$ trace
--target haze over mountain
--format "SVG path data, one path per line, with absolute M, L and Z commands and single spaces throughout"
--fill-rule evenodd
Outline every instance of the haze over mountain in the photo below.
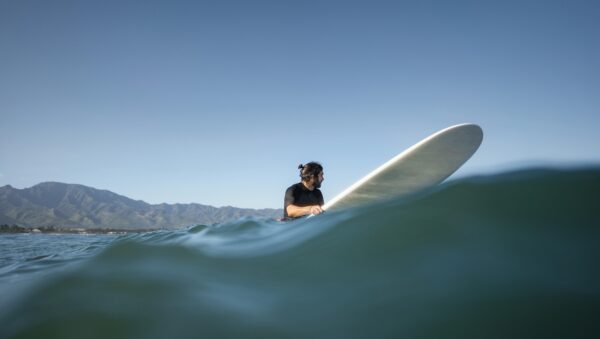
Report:
M 106 190 L 101 190 L 81 185 L 52 182 L 45 182 L 26 189 L 16 189 L 9 185 L 0 187 L 0 224 L 15 224 L 26 227 L 47 227 L 52 226 L 64 228 L 80 228 L 143 229 L 176 228 L 199 224 L 209 224 L 220 223 L 248 216 L 260 218 L 277 218 L 282 216 L 282 209 L 245 209 L 228 206 L 219 208 L 200 204 L 162 204 L 152 205 L 139 200 L 134 200 Z

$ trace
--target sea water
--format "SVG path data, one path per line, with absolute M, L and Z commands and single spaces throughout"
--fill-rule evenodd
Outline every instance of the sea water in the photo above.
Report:
M 566 170 L 532 169 L 483 177 L 471 177 L 447 183 L 426 192 L 373 205 L 284 223 L 272 220 L 243 219 L 221 225 L 200 225 L 183 229 L 116 236 L 102 235 L 0 235 L 0 338 L 394 338 L 547 338 L 600 337 L 600 168 Z

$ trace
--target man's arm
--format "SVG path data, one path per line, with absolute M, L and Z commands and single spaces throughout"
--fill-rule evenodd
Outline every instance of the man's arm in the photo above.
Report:
M 319 214 L 323 212 L 323 211 L 319 205 L 314 205 L 306 206 L 302 207 L 291 204 L 286 207 L 286 209 L 288 216 L 294 218 L 306 215 L 313 214 Z

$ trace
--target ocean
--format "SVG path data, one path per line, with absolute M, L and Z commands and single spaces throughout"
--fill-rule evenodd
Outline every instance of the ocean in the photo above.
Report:
M 0 234 L 0 338 L 465 338 L 600 338 L 600 167 L 570 169 L 526 169 L 487 176 L 469 177 L 451 181 L 425 192 L 372 205 L 288 222 L 248 218 L 217 225 L 197 225 L 184 229 L 120 235 Z

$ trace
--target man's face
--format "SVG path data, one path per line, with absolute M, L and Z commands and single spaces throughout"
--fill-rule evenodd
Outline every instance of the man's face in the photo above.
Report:
M 318 176 L 314 177 L 313 178 L 313 183 L 315 188 L 320 188 L 322 183 L 324 180 L 324 172 L 320 172 Z

